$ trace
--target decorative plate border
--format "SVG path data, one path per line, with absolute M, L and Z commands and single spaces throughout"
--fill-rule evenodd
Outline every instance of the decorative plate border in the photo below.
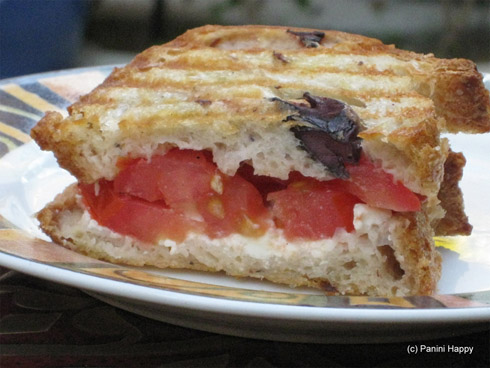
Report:
M 86 257 L 52 243 L 31 237 L 0 216 L 0 253 L 51 266 L 107 279 L 180 293 L 247 302 L 301 306 L 329 308 L 404 309 L 433 309 L 490 307 L 490 290 L 472 293 L 447 295 L 400 297 L 332 296 L 325 294 L 310 294 L 262 291 L 209 284 L 158 275 L 144 268 L 135 268 L 116 265 Z M 0 81 L 0 157 L 30 141 L 29 131 L 43 115 L 45 111 L 51 110 L 66 114 L 65 109 L 81 95 L 90 91 L 101 82 L 112 70 L 113 66 L 75 69 L 39 74 Z M 447 246 L 448 239 L 437 238 L 436 243 L 441 246 Z

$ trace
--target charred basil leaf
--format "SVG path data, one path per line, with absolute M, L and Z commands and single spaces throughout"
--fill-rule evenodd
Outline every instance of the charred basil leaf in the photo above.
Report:
M 294 126 L 290 129 L 300 141 L 304 149 L 316 160 L 320 162 L 335 176 L 346 180 L 349 176 L 344 163 L 358 163 L 361 155 L 361 138 L 357 137 L 361 127 L 360 119 L 351 107 L 340 101 L 330 98 L 313 96 L 306 92 L 303 97 L 310 105 L 292 103 L 275 98 L 272 100 L 279 101 L 299 113 L 288 116 L 284 121 L 298 121 L 307 124 Z
M 301 141 L 302 145 L 310 154 L 314 159 L 322 163 L 335 177 L 343 179 L 349 179 L 349 174 L 345 167 L 345 162 L 356 163 L 359 161 L 360 153 L 361 149 L 360 140 L 346 143 L 335 140 L 329 133 L 303 126 L 296 126 L 291 129 L 295 136 Z
M 321 41 L 325 35 L 325 33 L 317 31 L 309 32 L 297 32 L 289 30 L 286 31 L 288 32 L 295 35 L 299 37 L 304 46 L 309 48 L 314 47 L 316 47 L 315 48 L 319 46 Z

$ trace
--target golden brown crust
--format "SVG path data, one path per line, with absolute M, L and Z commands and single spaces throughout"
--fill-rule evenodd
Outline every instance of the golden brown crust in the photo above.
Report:
M 55 150 L 55 155 L 60 166 L 68 171 L 77 178 L 82 178 L 87 177 L 83 170 L 84 164 L 84 158 L 79 155 L 74 149 L 79 143 L 80 145 L 86 136 L 82 133 L 78 135 L 74 125 L 66 135 L 65 133 L 63 116 L 59 113 L 49 111 L 37 125 L 32 128 L 30 134 L 40 147 L 45 150 Z
M 430 97 L 432 98 L 435 104 L 436 112 L 445 118 L 447 123 L 446 129 L 450 132 L 484 133 L 490 131 L 490 103 L 489 92 L 482 83 L 482 76 L 478 71 L 475 64 L 468 60 L 462 59 L 453 59 L 451 60 L 441 60 L 435 68 L 435 72 L 438 76 L 436 80 L 433 92 Z M 457 75 L 456 79 L 453 75 Z
M 436 291 L 438 282 L 441 274 L 441 264 L 442 260 L 441 255 L 437 252 L 432 238 L 433 234 L 432 228 L 426 214 L 422 212 L 414 213 L 402 213 L 394 215 L 408 220 L 408 227 L 403 231 L 399 231 L 396 238 L 404 245 L 400 249 L 404 257 L 404 267 L 410 271 L 410 276 L 413 289 L 417 290 L 416 295 L 431 295 Z
M 64 211 L 68 211 L 70 212 L 78 209 L 76 197 L 78 193 L 78 189 L 76 184 L 72 184 L 61 193 L 57 195 L 53 201 L 36 214 L 36 218 L 37 218 L 43 231 L 56 243 L 66 247 L 66 241 L 68 240 L 59 236 L 59 227 L 61 223 L 60 214 Z
M 463 168 L 466 162 L 462 153 L 456 153 L 451 151 L 449 154 L 444 166 L 444 177 L 438 197 L 441 201 L 442 206 L 446 212 L 445 217 L 439 222 L 435 228 L 435 234 L 440 236 L 453 235 L 470 235 L 473 227 L 469 224 L 468 219 L 464 211 L 463 194 L 458 184 L 462 177 L 463 173 Z

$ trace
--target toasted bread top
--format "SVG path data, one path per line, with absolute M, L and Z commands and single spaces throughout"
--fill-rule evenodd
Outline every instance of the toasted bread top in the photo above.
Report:
M 443 166 L 448 150 L 447 143 L 439 138 L 439 131 L 486 132 L 490 130 L 490 101 L 481 76 L 472 62 L 460 59 L 446 60 L 397 49 L 378 40 L 342 32 L 266 26 L 207 26 L 191 30 L 167 44 L 152 47 L 140 54 L 127 66 L 115 69 L 103 84 L 68 108 L 70 114 L 65 120 L 59 113 L 49 112 L 32 131 L 32 135 L 42 148 L 54 151 L 60 163 L 82 181 L 92 182 L 104 177 L 110 179 L 118 172 L 114 162 L 120 156 L 150 156 L 155 151 L 168 149 L 170 144 L 184 148 L 210 149 L 222 172 L 232 174 L 243 160 L 251 161 L 258 173 L 284 178 L 292 169 L 320 179 L 328 179 L 328 173 L 303 150 L 289 130 L 294 123 L 285 121 L 289 113 L 277 100 L 300 101 L 304 93 L 338 99 L 350 105 L 361 118 L 364 129 L 359 135 L 364 139 L 363 148 L 372 158 L 382 160 L 384 166 L 415 191 L 424 194 L 437 193 L 443 174 Z

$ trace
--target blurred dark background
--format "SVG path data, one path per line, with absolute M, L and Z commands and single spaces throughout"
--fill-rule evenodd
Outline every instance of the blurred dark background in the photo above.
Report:
M 184 32 L 186 29 L 206 24 L 266 24 L 342 30 L 379 38 L 386 43 L 393 43 L 398 47 L 420 52 L 432 52 L 439 57 L 462 57 L 474 60 L 482 72 L 490 72 L 490 0 L 252 0 L 0 0 L 0 77 L 4 78 L 24 74 L 75 67 L 126 63 L 136 54 L 151 45 L 165 42 Z

